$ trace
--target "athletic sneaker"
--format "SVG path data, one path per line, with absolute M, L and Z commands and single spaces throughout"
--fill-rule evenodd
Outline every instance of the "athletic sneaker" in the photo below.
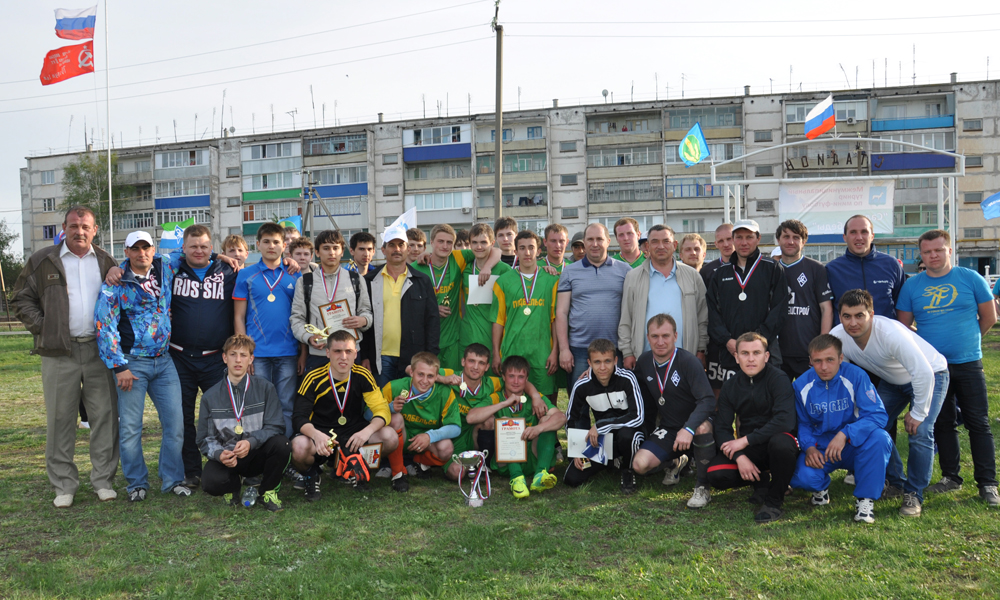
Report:
M 405 473 L 400 476 L 392 480 L 392 489 L 397 492 L 402 493 L 406 493 L 409 489 L 408 478 Z
M 854 522 L 863 522 L 871 524 L 875 522 L 874 513 L 874 499 L 866 498 L 858 498 L 856 501 L 856 514 L 854 518 Z
M 173 487 L 171 491 L 176 495 L 182 497 L 186 497 L 191 496 L 192 490 L 184 485 L 178 484 Z
M 630 495 L 636 492 L 637 490 L 634 471 L 630 469 L 622 469 L 620 472 L 620 489 L 623 494 Z
M 418 464 L 415 465 L 416 471 L 416 475 L 417 479 L 424 480 L 429 480 L 432 476 L 431 467 L 427 465 Z
M 557 483 L 557 477 L 547 471 L 542 471 L 535 474 L 530 487 L 532 491 L 543 491 L 553 488 Z
M 680 473 L 687 464 L 690 459 L 687 455 L 682 455 L 674 461 L 673 466 L 667 470 L 662 482 L 666 486 L 672 486 L 678 484 L 680 477 Z
M 306 489 L 305 476 L 297 471 L 296 469 L 289 465 L 284 472 L 284 477 L 292 482 L 294 489 L 301 490 Z
M 146 499 L 147 491 L 145 488 L 135 488 L 128 493 L 128 502 L 133 503 L 144 501 Z
M 765 505 L 755 514 L 754 519 L 757 524 L 766 524 L 777 520 L 783 515 L 783 511 L 779 508 L 778 508 Z
M 902 516 L 920 517 L 922 510 L 921 502 L 916 493 L 904 492 L 902 504 L 899 510 L 899 514 Z
M 940 493 L 945 493 L 953 491 L 961 490 L 963 484 L 954 480 L 947 476 L 943 476 L 937 483 L 927 487 L 926 491 L 937 494 Z
M 904 490 L 900 487 L 893 485 L 887 483 L 884 487 L 882 494 L 880 498 L 882 500 L 895 498 L 902 497 Z
M 699 509 L 705 507 L 710 502 L 711 498 L 708 487 L 701 485 L 695 486 L 695 488 L 691 497 L 687 503 L 687 507 L 693 509 Z
M 848 473 L 844 478 L 844 483 L 848 485 L 855 485 L 856 483 L 855 475 L 852 473 Z
M 280 499 L 278 498 L 276 490 L 269 490 L 263 494 L 263 505 L 269 512 L 278 512 L 284 509 L 283 508 Z
M 239 505 L 239 499 L 235 498 L 233 493 L 227 493 L 222 496 L 225 503 L 230 506 L 234 507 Z
M 980 489 L 979 494 L 981 498 L 985 501 L 987 505 L 993 507 L 1000 506 L 1000 494 L 998 494 L 998 486 L 985 486 Z
M 392 474 L 390 467 L 386 466 L 381 468 L 375 473 L 374 477 L 379 478 L 391 478 Z
M 72 506 L 74 499 L 74 495 L 70 494 L 60 494 L 55 497 L 53 504 L 56 508 L 68 508 Z
M 830 503 L 830 499 L 828 489 L 824 489 L 813 493 L 811 499 L 811 504 L 814 506 L 818 506 L 827 505 Z
M 515 498 L 527 498 L 530 493 L 526 485 L 524 476 L 522 475 L 511 480 L 510 484 L 512 492 Z
M 103 502 L 114 500 L 117 498 L 117 493 L 112 489 L 97 489 L 96 493 L 100 501 Z
M 314 469 L 310 469 L 307 473 L 309 474 L 303 476 L 306 501 L 315 502 L 321 499 L 320 482 L 321 484 L 321 475 Z

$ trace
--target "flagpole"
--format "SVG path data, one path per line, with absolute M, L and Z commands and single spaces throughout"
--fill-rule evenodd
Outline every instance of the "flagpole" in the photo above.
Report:
M 113 256 L 114 246 L 113 221 L 111 154 L 111 132 L 110 89 L 109 78 L 110 80 L 110 71 L 108 43 L 109 38 L 108 29 L 108 0 L 105 0 L 105 9 L 104 13 L 105 29 L 105 62 L 106 84 L 106 117 L 108 134 L 107 143 L 107 152 L 108 192 L 109 218 L 108 222 L 109 230 L 109 253 Z

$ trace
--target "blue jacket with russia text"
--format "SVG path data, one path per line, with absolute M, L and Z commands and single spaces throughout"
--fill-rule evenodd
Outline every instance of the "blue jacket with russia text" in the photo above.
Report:
M 839 301 L 845 292 L 854 289 L 865 289 L 873 296 L 874 314 L 896 320 L 895 305 L 906 277 L 898 260 L 890 255 L 876 250 L 873 244 L 870 252 L 863 257 L 856 256 L 847 249 L 843 256 L 837 258 L 826 265 L 828 281 L 834 296 L 834 325 L 839 324 Z
M 802 450 L 812 446 L 823 451 L 837 433 L 843 431 L 848 438 L 848 443 L 855 447 L 861 446 L 872 432 L 884 428 L 887 422 L 887 414 L 883 404 L 864 369 L 843 361 L 838 372 L 830 382 L 821 381 L 813 367 L 793 382 L 796 395 L 796 410 L 798 418 L 798 437 Z

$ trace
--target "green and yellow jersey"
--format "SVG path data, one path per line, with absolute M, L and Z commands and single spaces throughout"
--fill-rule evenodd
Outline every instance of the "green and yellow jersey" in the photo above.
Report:
M 420 398 L 417 393 L 411 386 L 411 378 L 407 377 L 391 381 L 382 388 L 383 396 L 390 405 L 402 390 L 408 390 L 410 395 L 400 412 L 405 422 L 407 439 L 411 439 L 418 434 L 441 428 L 447 425 L 455 425 L 461 427 L 462 422 L 455 394 L 449 386 L 435 384 L 426 397 Z
M 411 263 L 410 267 L 431 277 L 438 305 L 448 306 L 451 311 L 449 316 L 441 319 L 439 346 L 441 350 L 440 358 L 444 367 L 452 369 L 458 368 L 461 354 L 458 350 L 462 317 L 461 305 L 463 297 L 462 292 L 462 283 L 463 273 L 469 262 L 474 262 L 474 255 L 471 250 L 457 250 L 452 253 L 444 267 L 440 268 L 429 265 Z
M 559 279 L 539 268 L 534 276 L 525 276 L 519 271 L 512 270 L 499 278 L 494 285 L 494 296 L 491 308 L 491 320 L 505 328 L 500 348 L 501 359 L 515 355 L 523 356 L 530 365 L 529 380 L 543 396 L 551 394 L 555 391 L 554 378 L 546 372 L 545 363 L 553 348 L 552 325 L 555 319 L 556 298 Z

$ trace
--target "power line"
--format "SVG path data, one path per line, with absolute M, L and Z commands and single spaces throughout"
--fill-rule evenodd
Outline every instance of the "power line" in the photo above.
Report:
M 463 7 L 488 1 L 489 0 L 475 0 L 470 2 L 393 17 L 330 29 L 317 32 L 299 34 L 294 36 L 239 46 L 208 51 L 187 55 L 115 67 L 110 71 L 117 71 L 130 68 L 203 56 L 207 55 L 244 49 L 288 41 L 297 41 L 303 38 L 337 32 L 365 26 L 377 24 Z M 38 82 L 37 78 L 0 82 L 1 85 L 31 82 Z M 104 72 L 108 69 L 99 69 L 94 72 Z
M 871 37 L 942 35 L 981 33 L 992 33 L 1000 31 L 1000 29 L 987 29 L 985 30 L 946 31 L 914 32 L 903 32 L 893 33 L 889 32 L 865 33 L 823 34 L 810 33 L 781 35 L 768 34 L 762 35 L 646 35 L 626 34 L 620 35 L 582 34 L 509 34 L 505 37 L 534 38 L 592 38 L 657 39 L 737 39 L 816 38 Z
M 508 24 L 525 25 L 615 25 L 619 24 L 634 25 L 683 25 L 706 24 L 710 25 L 725 24 L 773 24 L 796 23 L 823 23 L 856 22 L 896 21 L 919 20 L 931 20 L 963 18 L 974 18 L 1000 16 L 1000 13 L 986 13 L 983 14 L 929 16 L 870 18 L 846 19 L 801 19 L 779 20 L 699 21 L 517 21 L 507 22 Z

